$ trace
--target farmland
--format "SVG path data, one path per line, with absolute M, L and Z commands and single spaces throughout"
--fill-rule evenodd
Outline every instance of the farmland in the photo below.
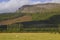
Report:
M 0 40 L 60 40 L 60 34 L 56 33 L 58 34 L 50 33 L 0 33 Z

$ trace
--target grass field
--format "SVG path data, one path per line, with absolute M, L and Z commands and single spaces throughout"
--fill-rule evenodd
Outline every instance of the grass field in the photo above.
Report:
M 0 40 L 60 40 L 60 34 L 56 33 L 58 34 L 50 33 L 0 33 Z

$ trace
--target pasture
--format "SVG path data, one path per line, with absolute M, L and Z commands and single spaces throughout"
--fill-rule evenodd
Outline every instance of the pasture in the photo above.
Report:
M 0 33 L 0 40 L 60 40 L 60 34 L 56 33 L 58 34 L 50 33 Z

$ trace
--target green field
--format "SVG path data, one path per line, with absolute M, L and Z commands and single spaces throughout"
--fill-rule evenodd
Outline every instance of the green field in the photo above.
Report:
M 0 40 L 60 40 L 60 34 L 56 33 L 58 34 L 50 33 L 0 33 Z

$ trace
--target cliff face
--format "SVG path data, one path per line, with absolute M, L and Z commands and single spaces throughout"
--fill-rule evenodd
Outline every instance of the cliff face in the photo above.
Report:
M 39 4 L 29 5 L 25 5 L 18 9 L 18 12 L 27 13 L 35 13 L 40 12 L 38 13 L 43 12 L 48 12 L 55 11 L 55 12 L 60 10 L 60 4 L 54 3 L 47 3 L 45 4 Z

